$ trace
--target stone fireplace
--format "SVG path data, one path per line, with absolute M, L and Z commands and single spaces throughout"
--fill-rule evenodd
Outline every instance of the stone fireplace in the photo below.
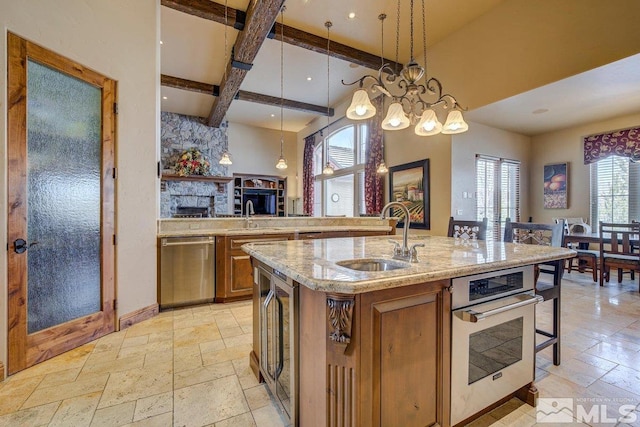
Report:
M 222 153 L 227 145 L 228 136 L 226 123 L 219 128 L 213 128 L 205 125 L 200 118 L 161 111 L 161 168 L 164 174 L 175 174 L 172 169 L 180 155 L 186 150 L 193 147 L 199 150 L 210 163 L 210 174 L 217 176 L 228 176 L 228 168 L 218 163 Z M 160 218 L 172 218 L 177 212 L 177 207 L 192 207 L 207 208 L 211 216 L 215 214 L 226 214 L 228 210 L 228 185 L 209 181 L 190 181 L 170 180 L 162 179 L 161 184 L 161 201 Z

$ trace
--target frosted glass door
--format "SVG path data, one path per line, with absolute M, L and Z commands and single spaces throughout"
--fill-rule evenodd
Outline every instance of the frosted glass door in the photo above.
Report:
M 115 305 L 115 111 L 117 82 L 68 58 L 64 57 L 9 32 L 7 36 L 8 52 L 7 190 L 8 290 L 7 299 L 8 327 L 8 372 L 12 374 L 114 331 L 116 318 Z
M 28 334 L 96 312 L 100 310 L 100 205 L 101 187 L 100 181 L 101 161 L 101 90 L 85 82 L 30 60 L 27 75 L 28 100 L 27 105 L 27 186 L 28 214 L 27 218 L 28 272 Z

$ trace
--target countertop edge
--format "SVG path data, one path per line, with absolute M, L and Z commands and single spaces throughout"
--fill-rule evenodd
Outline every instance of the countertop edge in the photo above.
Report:
M 218 236 L 260 235 L 265 234 L 289 234 L 315 232 L 348 231 L 379 231 L 386 232 L 391 231 L 392 226 L 361 226 L 355 225 L 353 226 L 311 226 L 289 227 L 274 227 L 231 229 L 201 229 L 161 232 L 157 233 L 157 238 L 172 237 Z
M 553 248 L 562 250 L 543 255 L 525 256 L 508 260 L 495 261 L 466 266 L 455 266 L 430 272 L 412 272 L 404 270 L 396 270 L 385 272 L 375 272 L 369 273 L 363 278 L 359 280 L 328 280 L 311 278 L 291 268 L 287 265 L 263 254 L 257 250 L 253 249 L 253 244 L 245 244 L 241 248 L 251 256 L 279 271 L 304 286 L 312 290 L 330 293 L 356 294 L 391 288 L 407 286 L 422 283 L 436 281 L 506 269 L 526 265 L 530 265 L 570 258 L 577 253 L 573 250 L 562 248 Z M 381 257 L 391 259 L 389 255 Z

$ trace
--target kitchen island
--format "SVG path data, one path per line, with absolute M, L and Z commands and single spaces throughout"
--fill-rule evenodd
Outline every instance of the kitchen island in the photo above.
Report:
M 452 406 L 466 404 L 451 391 L 452 371 L 462 368 L 452 364 L 452 293 L 456 295 L 455 278 L 504 271 L 517 271 L 523 282 L 533 282 L 533 268 L 516 268 L 572 257 L 574 252 L 567 249 L 494 242 L 473 242 L 442 237 L 422 236 L 410 239 L 410 244 L 425 244 L 417 249 L 418 263 L 392 260 L 393 246 L 386 238 L 376 237 L 246 244 L 242 248 L 252 257 L 254 269 L 254 350 L 251 355 L 251 365 L 255 374 L 268 383 L 275 399 L 280 403 L 295 425 L 318 426 L 400 425 L 404 426 L 449 425 L 461 422 L 451 416 Z M 520 357 L 531 361 L 528 384 L 518 384 L 523 389 L 533 382 L 533 319 L 525 322 L 520 341 L 527 341 Z M 360 271 L 374 266 L 384 271 Z M 494 381 L 501 377 L 501 371 L 493 377 Z

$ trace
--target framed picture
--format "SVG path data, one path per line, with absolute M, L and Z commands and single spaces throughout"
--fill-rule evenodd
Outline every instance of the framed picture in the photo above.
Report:
M 560 163 L 556 164 L 544 165 L 544 209 L 568 209 L 568 163 Z
M 389 168 L 389 192 L 390 190 L 389 200 L 399 202 L 405 205 L 408 209 L 410 213 L 409 227 L 414 228 L 419 228 L 430 229 L 429 179 L 429 159 L 425 159 L 414 162 Z M 404 224 L 405 220 L 402 216 L 402 211 L 398 209 L 393 209 L 393 216 L 401 217 L 399 224 Z

